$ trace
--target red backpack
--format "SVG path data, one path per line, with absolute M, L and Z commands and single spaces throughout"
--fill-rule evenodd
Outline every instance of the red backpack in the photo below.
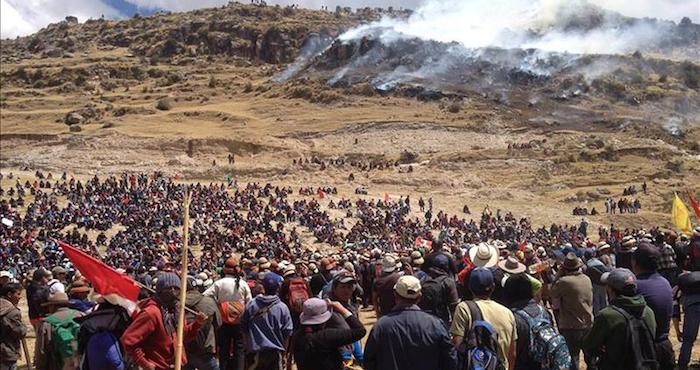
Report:
M 303 305 L 306 300 L 310 298 L 310 294 L 307 288 L 306 283 L 303 278 L 299 277 L 295 277 L 289 280 L 289 289 L 288 300 L 290 311 L 297 313 L 303 312 Z

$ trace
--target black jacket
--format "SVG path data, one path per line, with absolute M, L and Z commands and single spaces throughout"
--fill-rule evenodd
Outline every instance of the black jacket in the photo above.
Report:
M 361 339 L 366 333 L 366 329 L 356 317 L 351 315 L 346 319 L 349 329 L 337 328 L 328 328 L 324 325 L 320 329 L 315 331 L 312 327 L 302 325 L 293 335 L 292 340 L 292 349 L 298 370 L 343 370 L 343 364 L 342 357 L 337 347 L 339 347 L 353 343 Z

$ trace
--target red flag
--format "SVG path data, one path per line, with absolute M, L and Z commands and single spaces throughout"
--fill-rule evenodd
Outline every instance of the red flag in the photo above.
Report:
M 688 191 L 688 195 L 691 203 L 691 205 L 697 218 L 700 220 L 700 205 L 697 200 L 690 191 Z
M 92 283 L 95 290 L 112 303 L 123 306 L 132 312 L 135 310 L 139 295 L 140 289 L 137 283 L 127 275 L 120 273 L 111 267 L 80 250 L 62 241 L 57 241 L 64 251 L 66 255 L 72 262 L 76 269 Z M 108 298 L 114 298 L 115 302 Z

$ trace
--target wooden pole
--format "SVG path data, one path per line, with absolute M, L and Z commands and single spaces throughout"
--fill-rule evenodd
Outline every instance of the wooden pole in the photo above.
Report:
M 185 305 L 187 285 L 188 263 L 188 250 L 189 228 L 189 218 L 190 196 L 190 192 L 188 187 L 186 187 L 184 202 L 183 240 L 183 245 L 181 267 L 181 282 L 177 331 L 175 354 L 175 370 L 181 370 L 182 366 L 183 339 L 185 319 Z
M 24 354 L 26 361 L 27 370 L 32 370 L 32 364 L 26 340 L 27 339 L 23 337 L 21 340 L 22 347 L 24 352 Z

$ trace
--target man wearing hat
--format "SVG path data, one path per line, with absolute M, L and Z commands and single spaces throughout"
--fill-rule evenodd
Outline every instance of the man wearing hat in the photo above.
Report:
M 578 362 L 582 339 L 591 327 L 593 320 L 593 291 L 592 283 L 589 277 L 582 273 L 581 268 L 584 263 L 571 251 L 566 255 L 551 289 L 550 295 L 557 319 L 559 330 L 566 340 L 572 359 L 571 369 L 578 370 Z
M 690 240 L 689 249 L 688 263 L 687 270 L 692 271 L 700 271 L 700 225 L 693 230 L 692 236 Z
M 96 303 L 88 300 L 88 295 L 90 291 L 90 287 L 81 279 L 77 279 L 71 286 L 69 292 L 70 304 L 70 308 L 78 310 L 82 312 L 86 312 L 93 308 Z
M 616 252 L 615 257 L 615 263 L 616 267 L 631 269 L 631 265 L 632 253 L 637 241 L 632 235 L 626 235 L 622 240 L 619 248 Z
M 181 285 L 180 278 L 173 272 L 164 272 L 159 275 L 156 285 L 156 294 L 140 305 L 141 310 L 123 334 L 121 340 L 125 353 L 139 366 L 144 369 L 155 370 L 167 370 L 175 361 L 175 341 L 177 322 L 177 301 Z M 194 339 L 208 319 L 207 315 L 199 312 L 195 317 L 195 321 L 185 324 L 183 342 L 187 343 Z M 182 353 L 182 363 L 187 364 L 186 351 Z
M 470 272 L 468 285 L 475 299 L 473 300 L 460 302 L 456 308 L 450 331 L 453 337 L 452 341 L 455 347 L 459 348 L 468 335 L 473 326 L 473 313 L 480 312 L 482 319 L 490 323 L 498 335 L 498 355 L 505 368 L 510 369 L 509 364 L 514 363 L 516 350 L 517 332 L 514 314 L 510 309 L 491 299 L 495 286 L 494 276 L 490 268 L 478 267 Z
M 373 303 L 377 317 L 378 318 L 391 311 L 395 304 L 393 288 L 401 275 L 401 274 L 398 270 L 396 259 L 390 256 L 385 256 L 382 261 L 382 275 L 375 279 L 373 287 Z
M 602 310 L 595 320 L 590 332 L 584 337 L 582 346 L 587 364 L 601 370 L 617 370 L 634 368 L 632 362 L 635 356 L 634 350 L 629 343 L 626 327 L 631 324 L 625 316 L 631 316 L 642 319 L 649 330 L 644 334 L 647 340 L 639 337 L 640 333 L 636 333 L 636 341 L 640 344 L 643 353 L 635 354 L 639 356 L 654 356 L 653 340 L 656 327 L 653 311 L 647 306 L 643 297 L 637 293 L 637 281 L 635 276 L 629 269 L 618 268 L 602 275 L 601 280 L 607 287 L 610 305 Z M 648 343 L 651 348 L 645 348 L 644 343 Z
M 70 323 L 75 326 L 79 325 L 73 321 L 76 318 L 83 316 L 82 312 L 69 308 L 70 303 L 67 294 L 62 292 L 58 292 L 54 294 L 51 294 L 46 302 L 42 304 L 48 316 L 44 318 L 37 333 L 35 348 L 35 356 L 34 361 L 37 369 L 57 370 L 62 369 L 75 369 L 79 367 L 80 358 L 77 349 L 77 338 L 73 338 L 74 342 L 74 350 L 70 353 L 62 352 L 58 350 L 58 343 L 54 334 L 55 328 Z
M 188 363 L 185 367 L 185 370 L 211 370 L 218 369 L 218 358 L 216 355 L 216 334 L 221 325 L 221 314 L 215 300 L 211 297 L 203 295 L 198 289 L 197 284 L 201 282 L 201 279 L 188 276 L 188 286 L 185 303 L 187 307 L 195 311 L 204 313 L 209 319 L 202 327 L 195 339 L 184 345 L 188 355 Z M 185 317 L 189 320 L 194 320 L 197 318 L 193 313 L 187 312 Z
M 310 280 L 310 284 L 311 292 L 313 296 L 317 296 L 322 290 L 332 279 L 332 273 L 336 266 L 335 260 L 331 257 L 323 257 L 320 262 L 320 271 L 312 276 Z
M 655 341 L 660 370 L 672 370 L 675 366 L 675 357 L 673 347 L 669 339 L 670 324 L 673 311 L 673 295 L 671 286 L 667 280 L 657 272 L 659 262 L 661 258 L 661 252 L 656 246 L 642 241 L 633 253 L 632 266 L 637 279 L 637 292 L 643 296 L 648 306 L 654 313 L 656 324 Z
M 49 293 L 54 294 L 59 292 L 66 293 L 65 287 L 64 282 L 65 284 L 66 278 L 67 270 L 60 266 L 55 266 L 51 271 L 52 279 L 48 281 Z
M 421 298 L 421 283 L 415 276 L 402 276 L 397 281 L 394 287 L 396 305 L 392 310 L 377 321 L 369 335 L 365 349 L 365 370 L 451 370 L 457 368 L 457 360 L 456 351 L 450 340 L 449 334 L 441 320 L 421 310 L 417 305 Z
M 247 304 L 245 311 L 241 320 L 241 324 L 246 340 L 246 370 L 282 370 L 283 353 L 286 349 L 288 340 L 292 333 L 293 325 L 289 309 L 280 299 L 277 294 L 283 281 L 282 277 L 273 272 L 265 273 L 262 283 L 265 293 L 258 296 Z
M 357 281 L 354 274 L 347 270 L 340 270 L 333 278 L 331 289 L 328 295 L 328 299 L 339 302 L 359 320 L 359 316 L 358 307 L 352 301 L 357 294 L 357 290 L 361 288 L 357 285 Z M 341 349 L 346 366 L 350 366 L 353 361 L 353 357 L 360 364 L 362 364 L 364 357 L 360 341 L 356 341 L 352 346 L 346 346 Z M 338 324 L 337 320 L 333 320 L 334 325 Z
M 38 332 L 39 326 L 45 314 L 44 307 L 41 305 L 48 300 L 49 294 L 49 290 L 47 284 L 50 279 L 51 281 L 51 273 L 43 268 L 39 268 L 33 272 L 32 280 L 26 288 L 27 294 L 28 310 L 30 322 L 36 332 Z

